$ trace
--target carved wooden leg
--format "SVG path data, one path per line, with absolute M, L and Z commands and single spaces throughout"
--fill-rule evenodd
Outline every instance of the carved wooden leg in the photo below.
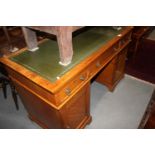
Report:
M 9 35 L 6 25 L 5 27 L 4 25 L 3 30 L 4 32 L 8 42 L 9 46 L 9 50 L 12 50 L 13 48 L 10 36 Z
M 61 28 L 60 28 L 59 32 L 58 30 L 57 39 L 59 48 L 60 56 L 60 61 L 59 63 L 64 66 L 66 66 L 71 63 L 73 54 L 72 39 L 72 32 L 70 27 L 64 28 L 65 27 Z
M 10 52 L 14 52 L 18 50 L 18 48 L 13 46 L 10 36 L 8 30 L 6 26 L 4 26 L 2 27 L 6 37 L 8 44 L 8 51 Z
M 22 27 L 23 32 L 27 46 L 28 46 L 28 50 L 33 52 L 34 51 L 38 50 L 38 47 L 36 33 L 34 31 L 29 29 L 25 27 Z

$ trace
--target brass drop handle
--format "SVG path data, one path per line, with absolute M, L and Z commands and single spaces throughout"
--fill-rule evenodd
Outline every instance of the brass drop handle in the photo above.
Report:
M 119 49 L 119 47 L 114 47 L 114 49 L 113 47 L 114 51 L 118 51 Z
M 96 67 L 101 67 L 101 66 L 100 62 L 97 62 L 96 65 Z
M 68 97 L 71 93 L 71 92 L 70 88 L 66 88 L 65 91 L 66 95 L 68 95 Z
M 121 47 L 124 45 L 125 41 L 124 40 L 120 40 L 119 45 L 119 47 L 123 48 Z
M 80 77 L 81 82 L 82 81 L 86 80 L 85 79 L 85 78 L 82 74 Z

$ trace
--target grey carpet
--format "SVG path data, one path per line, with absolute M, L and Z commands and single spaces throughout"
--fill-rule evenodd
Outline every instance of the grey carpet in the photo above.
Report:
M 125 77 L 117 86 L 114 92 L 112 93 L 108 91 L 106 87 L 97 83 L 93 83 L 91 89 L 91 91 L 93 95 L 91 95 L 91 112 L 93 120 L 92 122 L 87 128 L 113 129 L 137 129 L 140 122 L 148 104 L 154 88 L 154 86 L 138 80 L 134 79 L 129 76 L 125 76 Z
M 95 82 L 92 83 L 91 88 L 91 110 L 92 120 L 91 124 L 86 127 L 88 129 L 107 129 L 105 128 L 114 129 L 121 128 L 126 129 L 133 128 L 137 128 L 141 120 L 146 108 L 154 88 L 154 86 L 138 80 L 132 78 L 126 75 L 125 77 L 118 85 L 113 93 L 109 92 L 106 87 Z M 28 119 L 27 112 L 19 99 L 19 104 L 20 110 L 16 112 L 15 106 L 12 99 L 10 89 L 8 89 L 8 98 L 4 99 L 1 88 L 0 91 L 0 128 L 7 129 L 35 129 L 40 128 L 38 125 Z

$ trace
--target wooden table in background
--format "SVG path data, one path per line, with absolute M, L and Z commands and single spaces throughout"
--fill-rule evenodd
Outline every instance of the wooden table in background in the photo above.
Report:
M 133 62 L 134 63 L 135 63 L 138 49 L 139 45 L 140 42 L 143 37 L 150 32 L 152 28 L 148 26 L 136 26 L 133 28 L 133 32 L 131 37 L 132 39 L 132 41 L 130 45 L 129 51 L 128 55 L 129 53 L 129 59 L 131 56 L 131 58 Z
M 38 48 L 37 37 L 35 32 L 33 31 L 35 30 L 40 31 L 51 34 L 56 35 L 57 40 L 59 49 L 59 55 L 60 59 L 59 63 L 62 65 L 66 66 L 70 64 L 72 60 L 73 54 L 72 38 L 72 33 L 77 30 L 82 28 L 84 26 L 28 26 L 30 27 L 25 27 L 21 28 L 23 29 L 24 36 L 29 50 L 33 51 L 37 49 Z

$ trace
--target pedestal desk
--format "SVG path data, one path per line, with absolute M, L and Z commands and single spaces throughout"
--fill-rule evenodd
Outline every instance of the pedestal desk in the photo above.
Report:
M 44 128 L 84 128 L 87 124 L 91 122 L 90 107 L 90 80 L 96 76 L 96 81 L 107 86 L 111 92 L 113 91 L 116 85 L 123 77 L 124 73 L 125 59 L 129 42 L 130 42 L 132 27 L 124 27 L 120 30 L 115 30 L 110 27 L 94 27 L 74 37 L 73 38 L 73 52 L 74 50 L 72 61 L 69 65 L 63 66 L 59 64 L 59 51 L 57 42 L 52 40 L 45 40 L 40 43 L 38 51 L 32 52 L 28 51 L 26 48 L 8 56 L 3 57 L 1 60 L 9 74 L 9 76 L 13 82 L 26 109 L 30 118 Z

